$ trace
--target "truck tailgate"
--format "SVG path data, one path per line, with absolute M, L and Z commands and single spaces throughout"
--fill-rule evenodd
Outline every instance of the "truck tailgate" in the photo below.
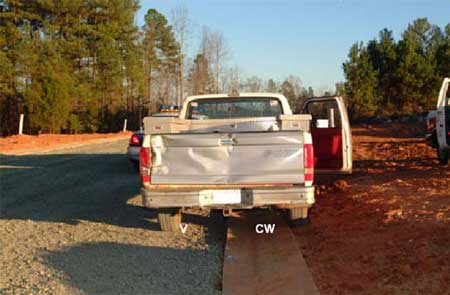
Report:
M 303 131 L 280 131 L 278 132 L 265 132 L 188 134 L 184 133 L 161 135 L 151 135 L 152 155 L 152 184 L 239 184 L 304 183 L 303 149 L 304 135 Z

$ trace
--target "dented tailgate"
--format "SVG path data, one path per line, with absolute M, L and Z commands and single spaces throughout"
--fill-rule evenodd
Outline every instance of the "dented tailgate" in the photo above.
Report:
M 178 134 L 156 135 L 151 135 L 152 157 L 152 170 L 151 175 L 153 184 L 243 184 L 304 183 L 303 151 L 304 133 L 297 131 L 281 131 L 279 132 L 261 132 L 190 134 L 182 133 Z

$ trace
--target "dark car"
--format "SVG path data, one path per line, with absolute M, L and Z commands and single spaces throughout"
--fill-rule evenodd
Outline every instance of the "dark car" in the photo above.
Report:
M 139 155 L 140 149 L 142 145 L 144 135 L 143 131 L 138 131 L 131 136 L 129 143 L 127 155 L 129 160 L 131 161 L 137 170 L 139 170 Z
M 129 143 L 128 150 L 127 154 L 128 158 L 138 171 L 139 171 L 139 157 L 140 149 L 142 145 L 144 135 L 144 131 L 138 131 L 131 136 Z M 153 117 L 178 117 L 179 114 L 178 109 L 174 110 L 170 109 L 162 109 L 160 113 L 153 115 Z

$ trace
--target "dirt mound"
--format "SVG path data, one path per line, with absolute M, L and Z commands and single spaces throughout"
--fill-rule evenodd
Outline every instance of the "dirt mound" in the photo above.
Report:
M 13 154 L 17 151 L 21 151 L 25 150 L 36 151 L 54 148 L 62 147 L 73 144 L 89 142 L 103 139 L 116 138 L 125 138 L 131 136 L 131 132 L 125 132 L 123 133 L 105 133 L 83 134 L 68 135 L 60 134 L 23 135 L 16 135 L 0 138 L 0 153 Z
M 311 225 L 295 229 L 296 235 L 320 292 L 326 294 L 450 294 L 450 261 L 442 257 L 450 257 L 450 167 L 437 164 L 436 151 L 426 145 L 424 140 L 415 136 L 421 133 L 419 126 L 412 126 L 407 123 L 395 123 L 384 126 L 359 126 L 353 131 L 354 153 L 354 173 L 348 177 L 339 176 L 338 180 L 330 180 L 330 176 L 317 178 L 318 186 L 317 202 L 311 213 Z

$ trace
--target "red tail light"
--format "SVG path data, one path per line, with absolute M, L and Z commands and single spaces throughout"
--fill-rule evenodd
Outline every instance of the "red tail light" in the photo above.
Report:
M 304 175 L 305 181 L 313 181 L 314 179 L 314 156 L 313 145 L 311 144 L 304 144 Z
M 133 146 L 140 145 L 139 138 L 135 133 L 130 139 L 130 145 L 135 145 Z
M 140 152 L 140 171 L 141 179 L 142 183 L 150 183 L 151 181 L 151 149 L 149 148 L 141 147 Z

